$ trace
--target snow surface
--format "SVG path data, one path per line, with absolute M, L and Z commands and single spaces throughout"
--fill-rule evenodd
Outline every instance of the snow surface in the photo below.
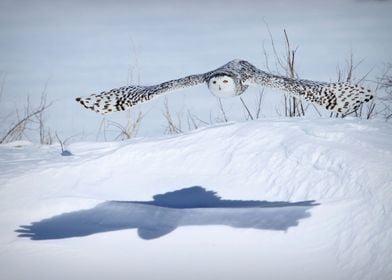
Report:
M 354 119 L 266 119 L 243 123 L 231 123 L 202 129 L 182 135 L 155 139 L 137 139 L 126 142 L 92 143 L 74 143 L 69 147 L 74 156 L 61 156 L 59 146 L 39 146 L 23 142 L 0 145 L 0 279 L 392 279 L 392 188 L 392 125 L 381 121 L 362 121 Z

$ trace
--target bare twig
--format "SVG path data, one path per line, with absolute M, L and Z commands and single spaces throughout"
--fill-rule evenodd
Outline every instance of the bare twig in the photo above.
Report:
M 129 67 L 128 72 L 129 72 L 128 79 L 128 84 L 135 83 L 135 81 L 137 85 L 139 85 L 141 81 L 141 76 L 140 65 L 139 61 L 140 51 L 139 49 L 132 38 L 130 38 L 131 46 L 132 51 L 133 59 L 134 60 L 131 66 Z
M 286 30 L 284 28 L 284 33 L 286 52 L 286 64 L 282 67 L 285 71 L 287 76 L 292 79 L 298 78 L 295 69 L 295 56 L 298 48 L 292 49 L 288 35 Z M 289 107 L 286 110 L 286 116 L 292 117 L 299 116 L 305 116 L 305 111 L 302 102 L 299 98 L 289 95 L 285 95 L 285 100 L 286 98 L 285 105 Z
M 120 139 L 123 140 L 130 139 L 136 136 L 139 130 L 143 117 L 144 117 L 141 111 L 139 111 L 137 115 L 133 118 L 132 119 L 130 111 L 128 111 L 127 116 L 127 121 L 125 125 L 123 125 L 117 122 L 110 120 L 108 122 L 108 127 L 112 126 L 120 130 L 120 132 L 115 138 L 116 140 Z
M 224 122 L 227 122 L 228 120 L 227 116 L 222 103 L 221 98 L 218 97 L 217 99 L 219 106 L 220 111 L 222 115 Z
M 278 65 L 283 69 L 285 68 L 284 64 L 281 59 L 277 52 L 275 45 L 274 39 L 272 35 L 271 31 L 267 22 L 265 21 L 263 22 L 265 23 L 270 39 L 270 41 L 273 52 L 275 58 L 276 64 L 276 70 L 279 72 L 278 68 L 279 69 Z
M 55 132 L 55 135 L 57 139 L 61 146 L 61 150 L 63 154 L 64 151 L 64 142 L 59 136 L 57 132 Z
M 96 140 L 98 140 L 101 134 L 102 133 L 103 133 L 104 139 L 104 141 L 107 141 L 106 133 L 106 129 L 107 125 L 106 122 L 106 118 L 107 117 L 103 116 L 98 129 L 96 136 Z
M 203 124 L 205 125 L 209 125 L 213 122 L 210 120 L 212 120 L 212 116 L 211 111 L 209 115 L 210 122 L 205 121 L 201 119 L 197 116 L 193 114 L 192 113 L 192 118 L 193 118 L 198 121 L 198 122 Z
M 165 118 L 167 122 L 167 125 L 165 129 L 165 133 L 172 134 L 182 133 L 183 132 L 181 129 L 181 123 L 175 124 L 171 115 L 171 114 L 168 102 L 168 98 L 165 95 L 164 104 L 164 108 L 163 115 Z
M 264 87 L 259 93 L 256 98 L 255 105 L 256 119 L 258 119 L 260 117 L 261 113 L 262 102 L 264 94 Z
M 35 118 L 39 126 L 39 130 L 40 142 L 42 144 L 47 144 L 49 145 L 53 143 L 53 136 L 51 132 L 50 128 L 46 128 L 46 127 L 44 119 L 44 113 L 42 110 L 42 112 L 36 115 Z M 46 92 L 48 84 L 48 81 L 47 81 L 42 92 L 41 97 L 40 103 L 40 107 L 44 107 L 46 105 L 47 101 L 47 96 Z
M 269 57 L 265 46 L 265 42 L 263 40 L 262 49 L 263 47 L 264 63 L 265 67 L 267 71 L 272 72 L 269 65 Z
M 298 75 L 297 74 L 295 68 L 295 62 L 296 54 L 298 47 L 294 49 L 292 48 L 287 31 L 284 28 L 284 39 L 285 51 L 284 55 L 279 55 L 276 46 L 275 42 L 269 27 L 265 21 L 265 23 L 270 39 L 272 52 L 274 57 L 275 61 L 276 72 L 282 76 L 284 72 L 284 75 L 292 79 L 296 79 Z M 302 104 L 302 100 L 289 94 L 284 93 L 284 112 L 286 117 L 304 116 L 306 109 Z M 268 61 L 268 54 L 263 43 L 263 49 L 264 55 L 267 65 L 267 69 L 269 68 Z
M 194 116 L 192 114 L 188 108 L 187 113 L 187 117 L 188 129 L 191 130 L 196 129 L 200 126 L 196 123 L 196 120 Z
M 353 70 L 354 69 L 353 62 L 353 54 L 351 50 L 350 55 L 350 57 L 348 63 L 347 61 L 348 65 L 348 71 L 347 75 L 346 82 L 350 82 L 352 80 Z
M 59 135 L 58 134 L 56 130 L 55 135 L 57 139 L 60 144 L 61 148 L 61 155 L 64 156 L 69 156 L 73 155 L 66 147 L 68 141 L 72 138 L 76 136 L 76 135 L 71 136 L 67 138 L 64 140 L 63 141 Z
M 382 75 L 377 80 L 377 88 L 378 90 L 382 90 L 385 94 L 383 98 L 379 100 L 378 104 L 378 108 L 381 108 L 379 114 L 383 116 L 387 122 L 392 116 L 392 63 L 390 63 L 386 65 L 386 69 Z
M 242 104 L 246 110 L 250 119 L 253 120 L 254 120 L 254 118 L 251 113 L 248 107 L 242 98 L 241 96 L 240 99 L 242 103 Z
M 28 127 L 28 123 L 34 122 L 34 118 L 40 115 L 42 116 L 42 113 L 50 107 L 53 103 L 51 102 L 47 105 L 46 99 L 46 95 L 41 96 L 41 104 L 36 108 L 32 108 L 29 97 L 28 96 L 26 104 L 23 117 L 22 118 L 16 109 L 16 114 L 18 121 L 13 125 L 11 127 L 4 135 L 0 140 L 0 144 L 6 142 L 15 140 L 20 139 L 23 134 L 24 136 L 24 132 Z
M 287 75 L 291 78 L 293 79 L 296 77 L 295 68 L 294 70 L 295 54 L 297 50 L 298 49 L 292 50 L 290 44 L 290 42 L 286 31 L 284 28 L 284 34 L 286 45 L 286 65 L 288 66 L 284 66 L 288 71 Z

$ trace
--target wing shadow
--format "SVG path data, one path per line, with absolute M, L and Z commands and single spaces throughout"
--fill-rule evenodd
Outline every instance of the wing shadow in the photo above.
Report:
M 78 237 L 99 233 L 127 229 L 137 229 L 139 237 L 146 240 L 158 238 L 167 234 L 181 226 L 189 226 L 224 225 L 236 228 L 251 228 L 261 230 L 271 230 L 284 231 L 299 224 L 299 220 L 310 217 L 309 209 L 318 204 L 313 201 L 289 202 L 250 201 L 240 200 L 223 200 L 213 192 L 199 186 L 195 186 L 163 194 L 155 195 L 152 201 L 109 201 L 101 203 L 90 209 L 71 212 L 62 214 L 23 226 L 16 230 L 20 237 L 27 237 L 33 240 L 45 240 Z

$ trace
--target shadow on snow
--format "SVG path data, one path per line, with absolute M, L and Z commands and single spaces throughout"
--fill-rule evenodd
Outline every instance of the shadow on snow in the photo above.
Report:
M 292 202 L 280 202 L 233 200 L 223 200 L 213 192 L 198 186 L 195 186 L 163 194 L 155 195 L 152 201 L 107 201 L 87 210 L 80 210 L 55 216 L 24 226 L 17 230 L 19 237 L 28 237 L 34 240 L 43 240 L 67 238 L 85 236 L 98 233 L 127 229 L 137 229 L 139 237 L 146 240 L 158 238 L 167 234 L 182 226 L 224 225 L 239 228 L 247 228 L 283 231 L 298 225 L 299 220 L 310 217 L 309 209 L 317 204 L 312 201 Z

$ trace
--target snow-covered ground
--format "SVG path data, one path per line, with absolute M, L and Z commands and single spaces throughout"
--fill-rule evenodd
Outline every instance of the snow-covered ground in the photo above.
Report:
M 279 119 L 268 119 L 243 123 L 232 123 L 202 129 L 178 136 L 107 143 L 75 143 L 70 146 L 73 156 L 61 156 L 59 146 L 40 146 L 20 142 L 0 145 L 0 279 L 392 279 L 392 171 L 392 125 L 382 121 L 362 121 L 354 119 Z

